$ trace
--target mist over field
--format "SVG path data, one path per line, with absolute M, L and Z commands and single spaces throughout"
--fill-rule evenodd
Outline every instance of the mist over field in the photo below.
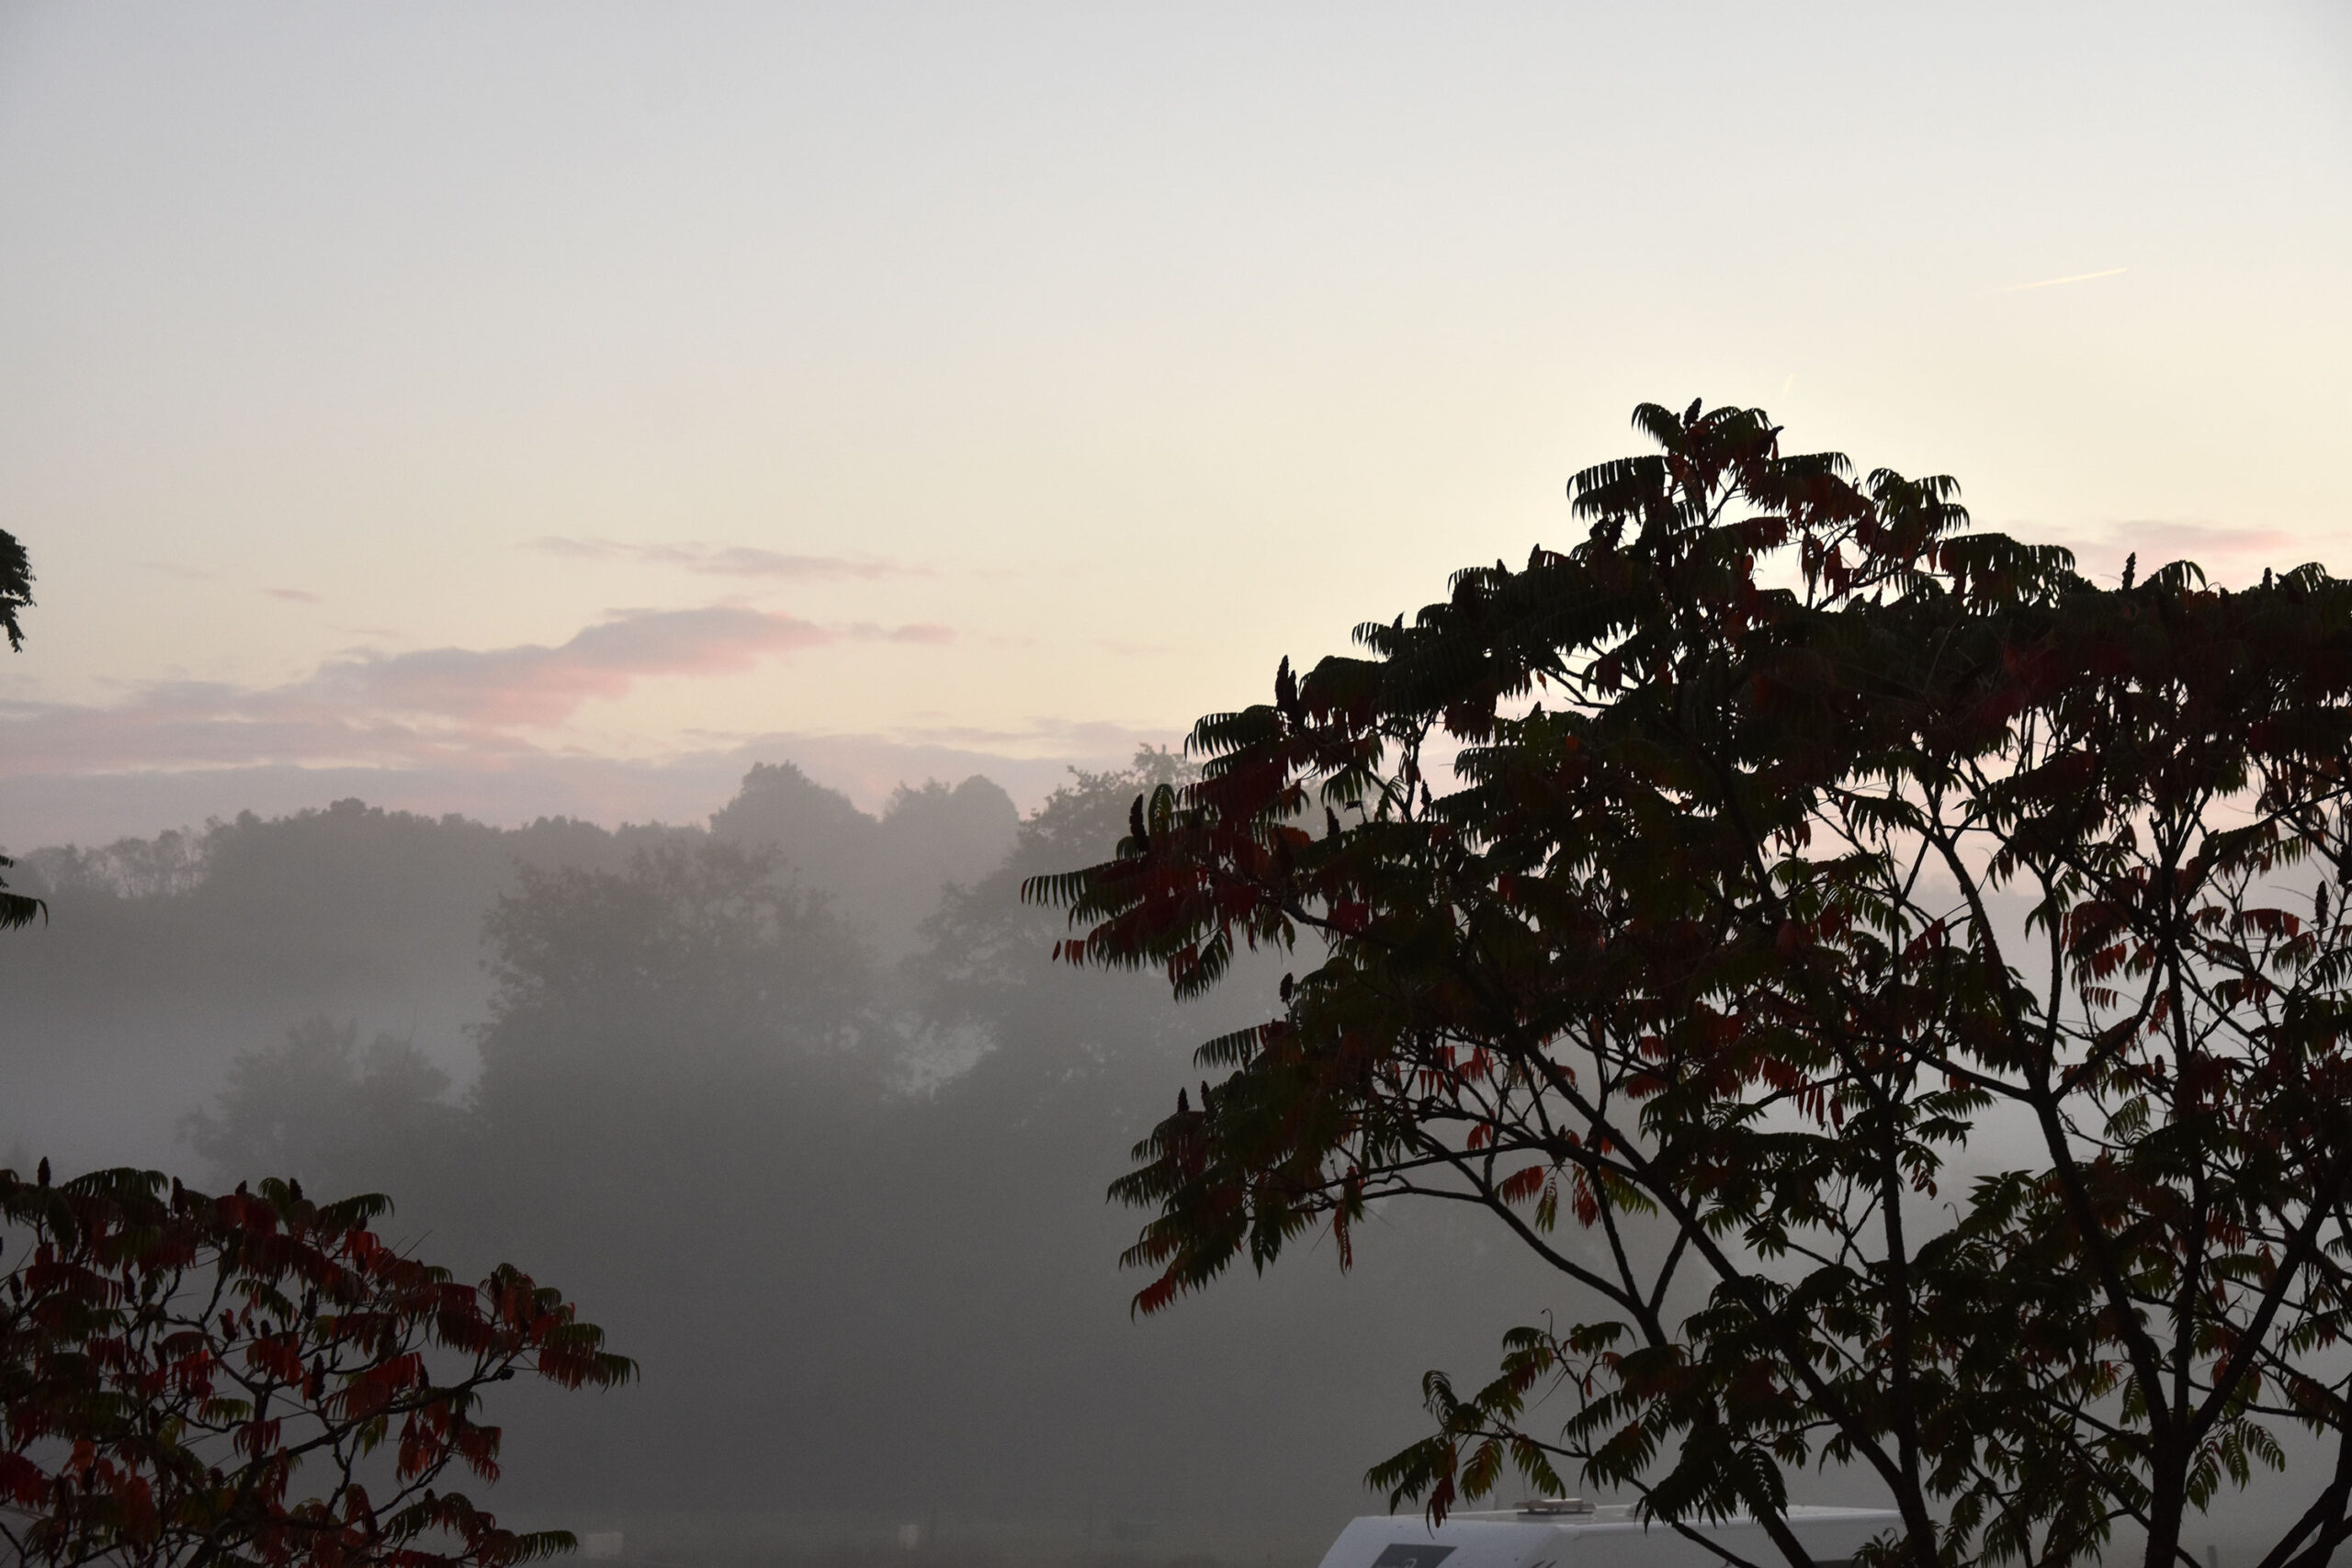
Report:
M 1589 1309 L 1491 1216 L 1384 1200 L 1341 1269 L 1328 1234 L 1145 1319 L 1120 1257 L 1148 1216 L 1106 1199 L 1140 1140 L 1204 1077 L 1200 1043 L 1272 1016 L 1314 954 L 1246 953 L 1206 996 L 1178 1005 L 1163 975 L 1056 964 L 1062 914 L 1021 902 L 1023 879 L 1109 860 L 1137 795 L 1204 761 L 1182 740 L 1455 592 L 1464 573 L 1574 549 L 1596 523 L 1569 478 L 1651 447 L 1626 424 L 1638 404 L 1753 416 L 1792 453 L 1851 453 L 1855 475 L 1950 476 L 1972 527 L 2063 549 L 2102 592 L 2188 558 L 2230 592 L 2352 555 L 2338 467 L 2352 342 L 2352 9 L 2333 2 L 2033 6 L 1104 6 L 510 0 L 497 6 L 0 6 L 0 537 L 24 547 L 22 645 L 0 655 L 0 873 L 46 915 L 0 935 L 0 1169 L 150 1168 L 216 1190 L 279 1175 L 314 1194 L 389 1193 L 386 1234 L 471 1280 L 507 1259 L 573 1299 L 644 1375 L 608 1392 L 496 1389 L 505 1476 L 479 1495 L 504 1521 L 611 1535 L 650 1568 L 1310 1568 L 1349 1517 L 1385 1508 L 1363 1472 L 1430 1430 L 1422 1372 L 1485 1383 L 1506 1331 Z M 2188 1547 L 2238 1568 L 2318 1472 L 2291 1434 L 2292 1474 L 2223 1495 Z M 1921 1233 L 1957 1222 L 1956 1186 L 2047 1154 L 2038 1122 L 1988 1111 L 1917 1211 Z M 1838 1471 L 1807 1472 L 1799 1502 L 1881 1502 L 1886 1494 Z M 2032 901 L 1999 889 L 1987 919 L 2023 934 Z
M 617 1393 L 503 1392 L 507 1476 L 489 1499 L 518 1519 L 622 1536 L 633 1559 L 660 1562 L 870 1561 L 1309 1563 L 1349 1516 L 1381 1508 L 1362 1472 L 1428 1429 L 1416 1385 L 1425 1367 L 1483 1380 L 1503 1329 L 1588 1304 L 1479 1218 L 1385 1204 L 1342 1274 L 1326 1240 L 1146 1320 L 1127 1309 L 1142 1277 L 1116 1267 L 1142 1216 L 1102 1198 L 1212 1034 L 1267 1015 L 1283 964 L 1260 954 L 1204 1001 L 1172 1005 L 1161 976 L 1080 971 L 1050 959 L 1060 917 L 1021 903 L 1021 879 L 1099 859 L 1123 832 L 1128 803 L 1182 765 L 1148 750 L 1126 770 L 1080 773 L 1027 815 L 986 776 L 900 788 L 873 815 L 787 762 L 755 765 L 703 824 L 605 826 L 556 817 L 506 829 L 340 801 L 298 813 L 18 853 L 17 885 L 48 901 L 49 919 L 0 941 L 0 1147 L 9 1167 L 157 1166 L 220 1188 L 285 1175 L 322 1196 L 382 1190 L 397 1200 L 386 1234 L 471 1278 L 510 1260 L 570 1293 L 644 1374 Z M 2263 1478 L 2211 1514 L 2199 1536 L 2234 1561 L 2292 1480 Z M 1804 1501 L 1874 1503 L 1869 1484 L 1833 1469 L 1807 1478 Z M 1991 1125 L 1954 1174 L 2031 1151 Z
M 11 1165 L 155 1165 L 224 1187 L 280 1173 L 318 1192 L 387 1191 L 399 1204 L 388 1233 L 462 1270 L 509 1258 L 568 1292 L 644 1370 L 639 1384 L 598 1396 L 514 1392 L 502 1508 L 697 1552 L 882 1544 L 910 1523 L 941 1544 L 1161 1560 L 1196 1551 L 1307 1561 L 1349 1515 L 1375 1507 L 1361 1472 L 1424 1429 L 1415 1387 L 1422 1367 L 1487 1368 L 1500 1331 L 1557 1301 L 1514 1254 L 1427 1213 L 1383 1215 L 1342 1279 L 1327 1245 L 1147 1321 L 1130 1321 L 1118 1257 L 1142 1216 L 1103 1201 L 1133 1144 L 1171 1102 L 1198 1042 L 1270 1005 L 1278 967 L 1260 962 L 1204 1004 L 1171 1006 L 1161 977 L 1080 972 L 1049 962 L 1059 917 L 1019 904 L 1018 880 L 1106 853 L 1134 795 L 1173 764 L 1150 755 L 1128 772 L 1079 775 L 1027 818 L 987 778 L 901 789 L 876 818 L 787 764 L 756 766 L 705 825 L 606 828 L 552 818 L 509 830 L 340 802 L 294 815 L 20 854 L 20 884 L 49 900 L 51 919 L 0 942 L 0 1069 L 10 1085 L 0 1132 Z

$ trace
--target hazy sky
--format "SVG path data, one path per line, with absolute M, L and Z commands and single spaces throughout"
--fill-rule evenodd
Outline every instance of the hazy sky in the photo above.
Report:
M 0 523 L 28 543 L 40 579 L 28 652 L 0 660 L 0 843 L 95 836 L 331 791 L 510 819 L 551 808 L 691 816 L 743 756 L 796 757 L 870 801 L 899 777 L 989 769 L 1032 799 L 1066 759 L 1107 759 L 1265 693 L 1274 660 L 1341 649 L 1350 627 L 1433 598 L 1454 566 L 1575 541 L 1560 487 L 1574 468 L 1630 450 L 1636 400 L 1760 402 L 1803 444 L 1960 479 L 1979 524 L 2080 545 L 2094 568 L 2190 553 L 2228 574 L 2314 558 L 2352 569 L 2340 470 L 2352 392 L 2352 28 L 2341 6 L 0 6 Z

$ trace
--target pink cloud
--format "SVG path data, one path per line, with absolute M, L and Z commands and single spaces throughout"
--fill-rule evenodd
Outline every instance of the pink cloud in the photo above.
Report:
M 752 668 L 761 659 L 836 640 L 837 634 L 796 617 L 734 606 L 637 614 L 588 627 L 560 647 L 527 645 L 492 650 L 444 649 L 390 655 L 367 655 L 329 663 L 310 684 L 360 709 L 403 715 L 426 715 L 498 728 L 547 726 L 561 722 L 590 698 L 620 696 L 642 676 L 730 674 Z
M 943 642 L 951 635 L 937 626 L 827 627 L 787 615 L 733 606 L 629 613 L 583 629 L 563 644 L 356 654 L 330 660 L 306 680 L 259 690 L 210 682 L 158 682 L 117 705 L 0 704 L 0 775 L 53 774 L 143 769 L 245 767 L 275 763 L 407 767 L 429 764 L 500 766 L 545 752 L 526 732 L 559 726 L 591 699 L 619 697 L 643 678 L 734 674 L 797 650 L 843 641 Z
M 314 604 L 323 602 L 319 594 L 304 590 L 281 587 L 267 587 L 263 590 L 269 596 L 291 602 Z
M 548 536 L 527 541 L 524 547 L 568 558 L 602 560 L 621 559 L 650 566 L 673 567 L 700 575 L 799 580 L 930 575 L 927 570 L 867 558 L 788 554 L 752 547 L 698 542 L 637 544 L 596 538 Z

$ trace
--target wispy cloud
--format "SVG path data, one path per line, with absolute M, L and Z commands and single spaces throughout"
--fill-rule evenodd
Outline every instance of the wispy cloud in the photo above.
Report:
M 547 536 L 526 541 L 523 547 L 561 558 L 590 560 L 624 560 L 645 566 L 672 568 L 700 575 L 735 578 L 795 580 L 858 579 L 930 575 L 928 570 L 870 558 L 782 553 L 752 547 L 694 541 L 653 544 L 636 544 L 600 538 Z
M 944 644 L 955 640 L 952 629 L 938 623 L 915 623 L 893 626 L 886 626 L 871 623 L 855 623 L 842 628 L 844 635 L 854 638 L 909 644 Z
M 912 724 L 889 732 L 891 743 L 967 750 L 977 754 L 1057 757 L 1109 758 L 1124 761 L 1141 745 L 1167 745 L 1182 740 L 1183 732 L 1158 727 L 1142 727 L 1109 720 L 1077 720 L 1040 715 L 1016 726 L 990 727 L 939 722 Z M 805 742 L 811 738 L 801 735 L 795 741 Z
M 933 625 L 830 626 L 738 605 L 628 613 L 583 629 L 562 644 L 354 653 L 326 661 L 306 679 L 274 687 L 248 688 L 216 682 L 160 682 L 110 706 L 0 702 L 0 749 L 9 774 L 44 774 L 282 764 L 391 766 L 489 764 L 542 753 L 543 733 L 565 722 L 592 699 L 618 697 L 648 677 L 729 675 L 807 648 L 854 641 L 936 644 L 953 639 L 948 628 Z
M 2129 269 L 2123 266 L 2041 280 L 2010 286 L 2002 291 L 2012 292 L 2035 290 L 2124 275 Z
M 320 594 L 300 589 L 281 587 L 266 587 L 262 591 L 269 596 L 290 602 L 312 604 L 323 603 Z

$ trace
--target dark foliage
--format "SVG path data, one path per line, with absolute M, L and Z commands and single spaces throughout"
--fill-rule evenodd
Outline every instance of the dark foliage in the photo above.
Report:
M 2352 1385 L 2339 1351 L 2352 1226 L 2352 1058 L 2345 1052 L 2352 936 L 2337 890 L 2352 852 L 2352 589 L 2311 566 L 2233 594 L 2180 563 L 2115 591 L 2084 581 L 2064 552 L 1966 531 L 1953 484 L 1785 453 L 1761 412 L 1638 412 L 1659 452 L 1588 469 L 1570 487 L 1587 542 L 1456 574 L 1448 600 L 1358 634 L 1369 655 L 1277 671 L 1272 702 L 1200 722 L 1201 779 L 1138 796 L 1114 860 L 1028 885 L 1083 931 L 1062 948 L 1073 963 L 1161 969 L 1180 996 L 1212 987 L 1248 948 L 1300 953 L 1272 1021 L 1215 1039 L 1116 1194 L 1156 1212 L 1128 1258 L 1155 1270 L 1144 1311 L 1327 1227 L 1341 1258 L 1376 1200 L 1416 1194 L 1482 1210 L 1577 1290 L 1578 1321 L 1513 1333 L 1500 1378 L 1467 1396 L 1433 1373 L 1425 1387 L 1440 1430 L 1374 1472 L 1438 1513 L 1521 1468 L 1548 1485 L 1562 1462 L 1675 1524 L 1750 1511 L 1797 1568 L 1806 1558 L 1782 1520 L 1790 1472 L 1820 1462 L 1868 1474 L 1903 1513 L 1887 1562 L 2076 1561 L 2136 1526 L 2150 1565 L 2187 1562 L 2183 1520 L 2281 1454 L 2278 1431 L 2301 1426 L 2331 1444 L 2332 1462 L 2270 1540 L 2264 1568 L 2319 1568 L 2352 1532 Z M 2031 1156 L 1953 1192 L 1953 1157 L 1998 1117 Z M 1534 1399 L 1565 1393 L 1566 1430 L 1534 1422 Z
M 150 1172 L 110 1169 L 52 1187 L 45 1162 L 33 1182 L 0 1170 L 0 1218 L 14 1262 L 0 1301 L 0 1532 L 17 1562 L 61 1566 L 103 1562 L 148 1568 L 220 1562 L 314 1568 L 501 1568 L 572 1548 L 567 1533 L 513 1533 L 442 1480 L 454 1465 L 486 1482 L 497 1479 L 502 1430 L 480 1420 L 484 1392 L 522 1373 L 570 1389 L 615 1386 L 635 1371 L 558 1293 L 507 1266 L 469 1286 L 384 1244 L 369 1227 L 389 1205 L 373 1196 L 322 1204 L 276 1179 L 216 1199 Z
M 21 611 L 34 604 L 30 588 L 35 580 L 26 547 L 10 533 L 0 529 L 0 631 L 5 633 L 12 651 L 22 651 L 23 635 L 19 617 Z
M 0 631 L 5 631 L 11 651 L 21 651 L 24 643 L 18 613 L 33 604 L 30 589 L 33 579 L 28 556 L 23 545 L 9 533 L 0 529 Z M 0 880 L 0 931 L 21 927 L 46 914 L 46 906 L 40 898 L 8 891 L 6 883 Z M 15 862 L 0 854 L 0 870 L 14 866 Z

